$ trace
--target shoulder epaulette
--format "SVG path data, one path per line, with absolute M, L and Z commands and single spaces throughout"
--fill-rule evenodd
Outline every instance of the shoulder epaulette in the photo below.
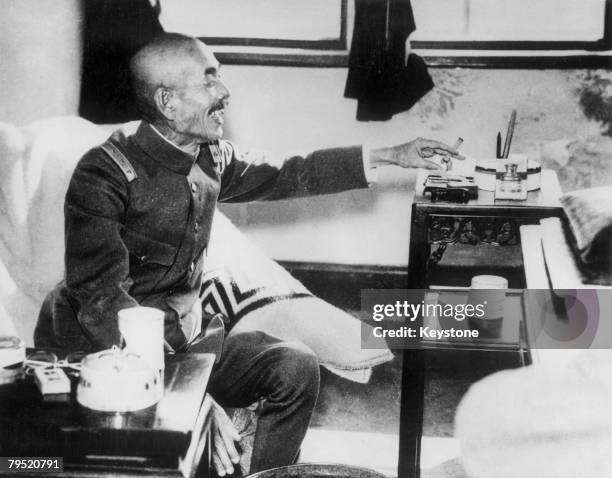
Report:
M 115 163 L 121 170 L 125 176 L 128 182 L 132 182 L 134 180 L 138 177 L 136 172 L 132 165 L 127 158 L 123 152 L 115 145 L 113 141 L 107 139 L 100 147 Z

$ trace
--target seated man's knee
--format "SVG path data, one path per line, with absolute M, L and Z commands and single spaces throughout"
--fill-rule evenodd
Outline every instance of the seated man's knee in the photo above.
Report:
M 299 342 L 285 341 L 277 344 L 269 351 L 271 360 L 272 374 L 276 383 L 290 390 L 296 390 L 309 395 L 316 399 L 319 388 L 320 374 L 318 358 L 311 349 Z

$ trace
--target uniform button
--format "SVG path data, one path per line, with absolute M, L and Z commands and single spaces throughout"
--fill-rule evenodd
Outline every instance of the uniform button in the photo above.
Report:
M 193 193 L 197 192 L 197 184 L 195 183 L 191 183 L 191 189 Z
M 196 222 L 194 225 L 195 232 L 198 232 L 199 228 L 199 224 Z
M 147 255 L 143 255 L 140 257 L 140 261 L 144 263 L 145 262 L 148 260 L 148 256 Z
M 189 268 L 190 272 L 193 272 L 195 269 L 195 263 L 193 262 L 191 263 Z
M 174 289 L 170 289 L 168 292 L 168 295 L 171 296 L 175 294 L 175 290 Z

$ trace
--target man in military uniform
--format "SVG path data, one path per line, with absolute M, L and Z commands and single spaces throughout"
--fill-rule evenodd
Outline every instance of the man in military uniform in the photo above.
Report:
M 248 162 L 232 143 L 222 138 L 229 91 L 221 80 L 219 63 L 206 45 L 193 38 L 176 34 L 165 34 L 138 51 L 131 63 L 135 93 L 143 121 L 133 136 L 114 134 L 108 141 L 85 154 L 73 173 L 65 201 L 66 279 L 46 297 L 35 333 L 36 345 L 94 351 L 122 344 L 116 313 L 121 309 L 140 305 L 155 307 L 165 312 L 165 341 L 173 351 L 186 351 L 202 331 L 202 313 L 198 298 L 211 225 L 217 201 L 269 200 L 367 187 L 366 171 L 383 162 L 409 167 L 426 166 L 426 158 L 438 153 L 456 155 L 456 151 L 441 143 L 420 139 L 396 147 L 373 150 L 364 157 L 361 146 L 317 151 L 305 157 L 293 156 L 277 167 L 263 162 Z M 259 332 L 232 334 L 224 344 L 222 357 L 212 374 L 209 391 L 222 406 L 243 407 L 263 398 L 251 460 L 251 472 L 288 464 L 296 458 L 316 401 L 319 384 L 318 359 L 305 345 L 285 342 Z M 217 406 L 214 421 L 214 464 L 219 474 L 232 473 L 239 456 L 233 442 L 239 439 L 221 408 Z

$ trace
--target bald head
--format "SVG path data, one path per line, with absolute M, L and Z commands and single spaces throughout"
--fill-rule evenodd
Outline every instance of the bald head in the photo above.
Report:
M 230 93 L 221 79 L 219 63 L 210 49 L 202 42 L 192 37 L 172 33 L 168 33 L 158 37 L 141 49 L 133 58 L 131 62 L 132 81 L 137 102 L 142 118 L 157 127 L 162 134 L 177 145 L 194 145 L 202 142 L 219 140 L 222 136 L 225 119 L 225 109 Z
M 198 62 L 208 49 L 205 44 L 193 37 L 174 33 L 166 33 L 157 37 L 137 52 L 131 60 L 130 67 L 133 88 L 138 108 L 143 119 L 154 124 L 159 122 L 163 117 L 155 103 L 155 92 L 160 88 L 174 89 L 184 87 L 186 80 L 196 74 Z

